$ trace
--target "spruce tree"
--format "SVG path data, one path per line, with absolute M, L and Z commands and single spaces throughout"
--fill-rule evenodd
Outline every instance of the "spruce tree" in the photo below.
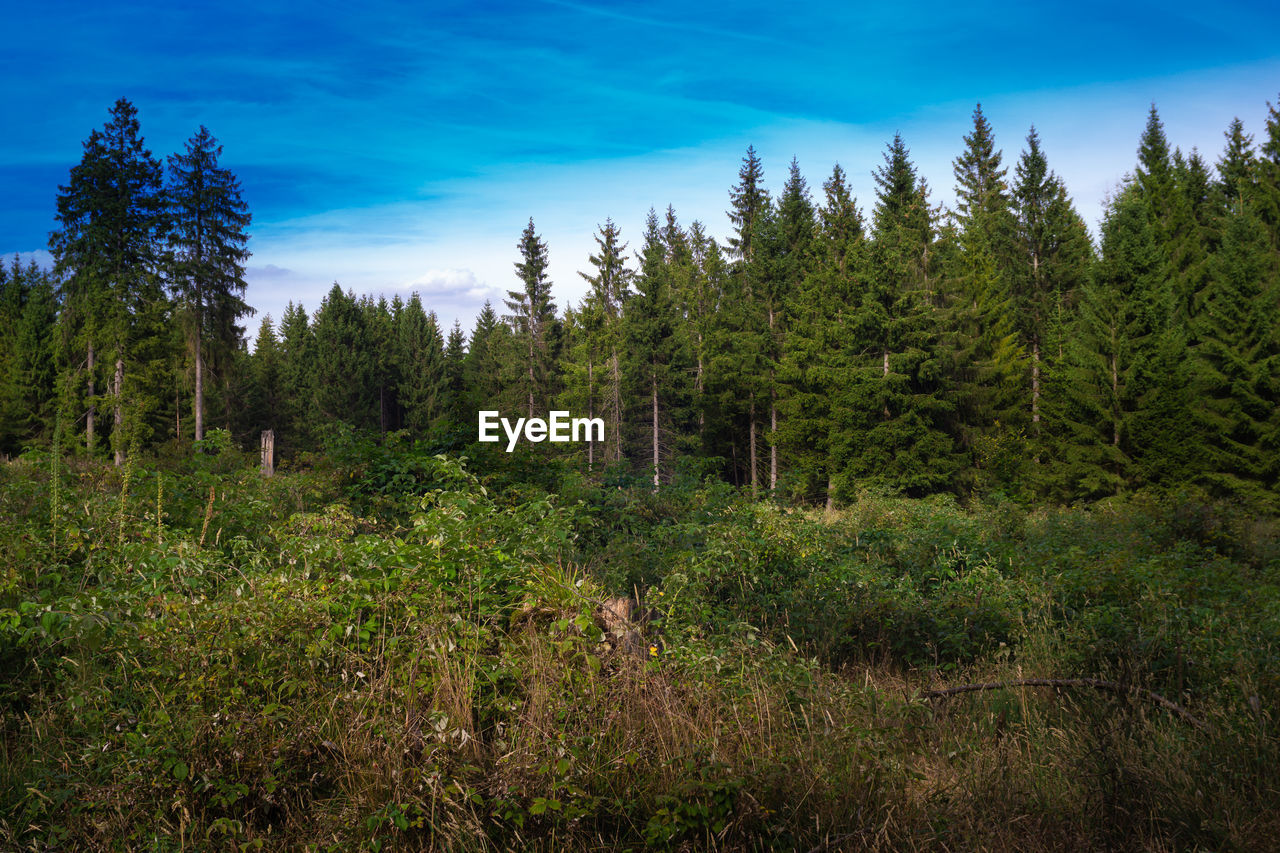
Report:
M 1095 281 L 1083 291 L 1079 320 L 1068 346 L 1071 405 L 1063 423 L 1070 435 L 1063 447 L 1062 469 L 1076 497 L 1098 497 L 1137 485 L 1169 483 L 1184 475 L 1194 444 L 1189 424 L 1184 329 L 1175 322 L 1177 297 L 1168 276 L 1167 253 L 1158 242 L 1159 226 L 1142 183 L 1131 180 L 1112 201 L 1102 227 L 1102 250 Z
M 1223 215 L 1221 246 L 1210 261 L 1209 282 L 1200 294 L 1194 321 L 1193 383 L 1197 403 L 1193 410 L 1201 430 L 1202 457 L 1196 461 L 1197 479 L 1217 495 L 1242 498 L 1254 506 L 1273 510 L 1278 506 L 1276 440 L 1280 435 L 1280 342 L 1276 329 L 1280 322 L 1274 261 L 1263 224 L 1254 213 L 1246 175 L 1233 169 L 1230 154 L 1221 175 L 1229 206 Z M 1231 186 L 1238 188 L 1234 197 L 1228 192 Z
M 1244 132 L 1243 122 L 1238 117 L 1233 119 L 1224 135 L 1228 142 L 1217 167 L 1218 177 L 1217 187 L 1224 207 L 1233 212 L 1240 212 L 1245 201 L 1252 201 L 1255 194 L 1258 166 L 1253 146 L 1253 137 Z
M 316 431 L 317 422 L 311 406 L 312 391 L 315 381 L 315 351 L 313 331 L 305 307 L 290 301 L 283 312 L 279 329 L 280 357 L 281 407 L 280 419 L 282 432 L 276 436 L 282 453 L 310 447 Z
M 536 412 L 546 410 L 551 397 L 558 331 L 556 327 L 556 307 L 551 298 L 551 283 L 547 277 L 548 257 L 547 246 L 536 233 L 532 217 L 517 244 L 522 260 L 514 265 L 524 289 L 509 291 L 506 305 L 512 312 L 507 318 L 518 346 L 522 363 L 518 383 L 527 407 L 528 417 L 534 417 Z
M 1093 250 L 1084 222 L 1074 208 L 1061 181 L 1049 168 L 1034 126 L 1027 135 L 1027 146 L 1016 168 L 1012 197 L 1016 223 L 1017 261 L 1012 271 L 1010 308 L 1023 350 L 1029 355 L 1030 367 L 1024 400 L 1029 417 L 1034 458 L 1038 460 L 1043 449 L 1042 422 L 1044 415 L 1042 400 L 1046 387 L 1046 365 L 1051 372 L 1059 362 L 1056 349 L 1047 349 L 1054 328 L 1061 328 L 1061 311 L 1073 305 L 1088 276 Z
M 251 221 L 247 205 L 241 198 L 240 183 L 233 173 L 217 164 L 223 148 L 203 125 L 185 145 L 185 153 L 169 156 L 167 196 L 171 229 L 169 233 L 171 290 L 187 316 L 188 342 L 194 367 L 194 432 L 197 442 L 204 436 L 206 351 L 210 341 L 225 351 L 240 344 L 234 320 L 253 311 L 244 301 L 245 288 L 244 265 L 248 257 L 246 229 Z
M 762 294 L 769 330 L 766 355 L 768 368 L 770 469 L 769 486 L 771 492 L 777 491 L 779 474 L 779 403 L 784 394 L 778 377 L 779 366 L 786 352 L 791 298 L 812 267 L 812 246 L 816 227 L 814 209 L 807 184 L 800 171 L 797 160 L 793 157 L 790 165 L 788 179 L 778 200 L 771 237 L 767 271 L 763 278 Z
M 445 377 L 444 400 L 444 412 L 452 428 L 457 429 L 469 424 L 475 413 L 467 408 L 465 377 L 467 351 L 466 336 L 459 322 L 456 318 L 446 340 L 444 358 Z
M 987 484 L 1010 488 L 1022 481 L 1020 466 L 1026 455 L 1021 436 L 1027 420 L 1020 393 L 1025 354 L 1019 344 L 1012 302 L 1017 250 L 1016 225 L 1001 152 L 995 147 L 994 134 L 979 105 L 973 111 L 973 130 L 964 137 L 965 151 L 953 162 L 958 205 L 953 228 L 946 230 L 947 255 L 941 290 L 942 323 L 951 395 L 957 405 L 952 429 L 972 453 L 976 473 Z
M 318 310 L 311 330 L 313 385 L 311 389 L 312 410 L 322 424 L 343 423 L 357 429 L 376 429 L 377 393 L 375 353 L 369 343 L 367 316 L 353 292 L 346 292 L 335 282 Z
M 918 178 L 902 136 L 896 135 L 884 154 L 884 165 L 876 170 L 877 200 L 873 211 L 872 274 L 852 327 L 868 355 L 862 360 L 849 400 L 861 411 L 874 413 L 873 425 L 856 440 L 849 463 L 837 481 L 837 490 L 851 495 L 859 482 L 869 482 L 919 495 L 951 486 L 960 461 L 944 421 L 953 408 L 940 394 L 942 371 L 937 352 L 938 332 L 932 307 L 931 252 L 934 247 L 934 229 L 926 182 Z
M 67 186 L 60 186 L 57 201 L 58 229 L 50 235 L 50 246 L 62 284 L 62 324 L 73 388 L 84 388 L 85 445 L 91 454 L 95 448 L 98 406 L 107 401 L 114 411 L 112 439 L 117 466 L 123 462 L 126 442 L 124 435 L 125 380 L 150 378 L 132 374 L 156 363 L 154 348 L 169 312 L 161 281 L 161 256 L 167 221 L 161 183 L 162 170 L 159 161 L 145 148 L 135 107 L 123 97 L 110 109 L 110 121 L 100 130 L 92 131 L 79 164 L 72 168 Z M 139 405 L 155 401 L 136 399 Z
M 749 147 L 739 172 L 739 182 L 730 191 L 731 208 L 729 217 L 734 230 L 728 241 L 729 250 L 734 259 L 730 292 L 713 339 L 713 352 L 711 356 L 712 383 L 722 407 L 745 418 L 747 433 L 745 460 L 748 481 L 754 496 L 759 490 L 759 445 L 762 405 L 769 395 L 768 381 L 771 344 L 764 280 L 768 272 L 768 260 L 755 250 L 760 236 L 770 234 L 773 210 L 770 197 L 763 184 L 763 169 L 753 147 Z
M 511 348 L 509 340 L 511 329 L 500 321 L 490 302 L 486 301 L 478 315 L 470 339 L 465 367 L 466 385 L 468 392 L 468 410 L 474 412 L 484 409 L 493 409 L 496 401 L 502 399 L 506 393 L 503 381 L 503 357 Z
M 786 389 L 782 404 L 783 420 L 778 436 L 792 470 L 793 495 L 803 500 L 825 500 L 828 507 L 834 503 L 834 476 L 848 464 L 852 433 L 870 429 L 870 423 L 847 396 L 864 354 L 851 322 L 866 283 L 864 225 L 841 168 L 837 165 L 824 185 L 825 203 L 817 212 L 818 221 L 803 276 L 789 294 L 787 343 L 778 374 Z
M 397 343 L 397 321 L 405 306 L 397 293 L 389 304 L 384 296 L 374 300 L 370 295 L 358 299 L 358 307 L 363 317 L 364 333 L 363 339 L 367 352 L 370 389 L 375 421 L 380 434 L 384 435 L 403 426 L 403 413 L 398 391 L 407 369 L 401 358 Z
M 739 172 L 739 183 L 730 190 L 731 210 L 727 213 L 735 231 L 728 241 L 728 246 L 733 257 L 740 261 L 749 262 L 753 253 L 752 242 L 758 217 L 769 208 L 770 197 L 763 184 L 763 168 L 753 146 L 749 146 Z
M 669 429 L 671 411 L 678 403 L 680 388 L 680 353 L 675 332 L 678 320 L 672 294 L 668 249 L 655 212 L 651 209 L 648 216 L 640 258 L 640 271 L 635 280 L 635 291 L 624 307 L 624 328 L 628 357 L 627 368 L 638 412 L 644 412 L 645 466 L 651 475 L 655 491 L 659 488 L 664 475 L 664 447 L 670 446 L 663 440 Z
M 444 342 L 435 313 L 425 311 L 418 294 L 414 293 L 397 317 L 394 344 L 400 366 L 398 397 L 404 408 L 404 426 L 420 437 L 432 428 L 445 413 L 447 387 Z
M 582 373 L 578 378 L 582 390 L 576 397 L 577 405 L 585 404 L 590 417 L 602 417 L 606 424 L 605 444 L 600 450 L 602 462 L 619 463 L 623 457 L 624 385 L 621 354 L 624 347 L 621 322 L 623 306 L 629 296 L 633 273 L 626 265 L 625 254 L 628 245 L 621 241 L 621 231 L 609 218 L 594 237 L 598 250 L 587 258 L 594 272 L 580 274 L 590 289 L 578 312 L 577 329 L 579 336 L 578 354 L 572 359 Z M 595 445 L 589 448 L 589 467 L 597 462 Z
M 713 409 L 709 402 L 707 392 L 707 365 L 710 354 L 710 341 L 716 310 L 724 289 L 727 267 L 718 243 L 706 232 L 703 225 L 696 220 L 690 224 L 688 235 L 692 267 L 692 272 L 683 289 L 675 294 L 679 312 L 682 316 L 694 373 L 691 396 L 698 448 L 703 455 L 710 455 L 707 428 L 708 415 Z
M 56 295 L 51 275 L 32 261 L 23 266 L 15 254 L 8 270 L 0 263 L 0 325 L 10 333 L 0 337 L 0 454 L 9 455 L 19 452 L 25 444 L 46 442 L 51 438 L 56 374 L 55 326 L 57 317 Z
M 1256 168 L 1258 196 L 1256 210 L 1259 218 L 1267 230 L 1272 252 L 1280 252 L 1280 109 L 1268 102 L 1268 111 L 1264 137 L 1259 147 Z
M 284 402 L 281 374 L 281 344 L 276 334 L 272 317 L 268 314 L 264 316 L 260 324 L 249 365 L 248 413 L 252 424 L 259 430 L 280 430 L 283 424 Z

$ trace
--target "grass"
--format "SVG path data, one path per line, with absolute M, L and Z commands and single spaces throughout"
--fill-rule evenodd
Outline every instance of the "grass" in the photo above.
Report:
M 396 493 L 363 491 L 377 476 L 334 466 L 262 479 L 228 451 L 178 468 L 140 462 L 128 476 L 83 460 L 63 463 L 54 489 L 52 459 L 29 456 L 0 470 L 0 846 L 6 849 L 569 850 L 892 850 L 1267 849 L 1280 832 L 1277 654 L 1280 622 L 1275 526 L 1187 496 L 1031 512 L 1001 501 L 965 508 L 946 498 L 913 501 L 868 495 L 843 511 L 818 513 L 750 503 L 726 488 L 682 485 L 657 494 L 567 483 L 558 499 L 534 489 L 488 488 L 451 460 L 416 461 L 415 476 Z M 661 653 L 644 660 L 609 648 L 595 614 L 598 601 L 636 589 L 661 617 L 647 630 Z M 1037 677 L 1106 679 L 1161 694 L 1204 721 L 1203 730 L 1135 695 L 1026 686 L 929 699 L 939 687 Z

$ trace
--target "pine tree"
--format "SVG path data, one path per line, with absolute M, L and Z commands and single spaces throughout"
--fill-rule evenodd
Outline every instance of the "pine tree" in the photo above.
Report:
M 241 197 L 239 181 L 233 173 L 217 164 L 223 148 L 203 125 L 186 144 L 186 153 L 168 157 L 171 267 L 171 286 L 176 300 L 188 315 L 190 349 L 195 370 L 194 431 L 197 442 L 204 437 L 206 348 L 211 341 L 225 352 L 240 343 L 235 320 L 253 311 L 243 300 L 245 290 L 244 265 L 249 255 L 245 230 L 250 222 L 249 209 Z
M 46 442 L 51 434 L 56 373 L 55 368 L 54 330 L 57 307 L 52 277 L 32 260 L 24 267 L 15 254 L 8 270 L 0 264 L 0 326 L 10 332 L 0 338 L 0 455 L 16 454 L 25 444 Z
M 547 278 L 548 257 L 547 246 L 536 233 L 531 217 L 518 245 L 522 260 L 514 265 L 516 272 L 523 285 L 523 290 L 509 291 L 506 304 L 512 312 L 507 318 L 519 346 L 522 362 L 520 381 L 528 409 L 528 417 L 534 417 L 535 412 L 546 410 L 551 397 L 552 369 L 556 359 L 556 307 L 551 298 L 551 283 Z
M 364 340 L 367 351 L 370 389 L 379 433 L 383 435 L 404 425 L 402 401 L 398 394 L 409 369 L 398 346 L 398 323 L 405 305 L 397 293 L 389 304 L 384 296 L 376 300 L 369 296 L 362 297 L 357 303 L 363 318 Z
M 678 311 L 683 318 L 694 375 L 691 394 L 692 414 L 696 423 L 697 447 L 700 454 L 709 455 L 707 428 L 708 416 L 712 409 L 707 397 L 707 363 L 710 355 L 709 346 L 716 310 L 724 288 L 727 269 L 723 255 L 717 242 L 707 234 L 703 225 L 695 220 L 689 227 L 688 237 L 692 268 L 691 273 L 684 285 L 675 295 Z
M 465 375 L 467 352 L 466 335 L 457 319 L 451 328 L 445 344 L 444 363 L 445 374 L 444 403 L 445 415 L 454 429 L 460 428 L 465 424 L 469 424 L 473 414 L 467 410 Z
M 323 424 L 344 423 L 357 429 L 372 429 L 378 426 L 373 414 L 377 409 L 374 352 L 368 341 L 367 318 L 354 294 L 345 291 L 335 282 L 317 312 L 312 329 L 312 410 Z
M 280 348 L 281 420 L 281 433 L 276 437 L 282 453 L 309 447 L 315 434 L 316 423 L 311 406 L 312 392 L 315 382 L 315 342 L 308 315 L 303 306 L 289 301 L 282 315 L 279 334 Z
M 834 476 L 848 465 L 851 433 L 871 427 L 846 397 L 863 353 L 850 322 L 865 285 L 865 228 L 842 169 L 836 164 L 831 177 L 824 183 L 825 205 L 817 212 L 819 220 L 803 276 L 789 294 L 787 343 L 778 374 L 786 389 L 782 405 L 783 418 L 779 437 L 793 471 L 794 495 L 804 500 L 824 500 L 829 507 L 834 503 Z
M 1134 174 L 1134 188 L 1144 201 L 1152 230 L 1152 237 L 1159 255 L 1160 275 L 1169 282 L 1172 289 L 1177 322 L 1185 324 L 1190 315 L 1197 291 L 1202 284 L 1201 272 L 1206 252 L 1206 236 L 1195 214 L 1196 199 L 1207 180 L 1207 174 L 1197 154 L 1187 161 L 1178 150 L 1171 151 L 1158 111 L 1152 103 L 1138 149 L 1139 161 Z
M 1112 201 L 1102 227 L 1102 254 L 1095 281 L 1083 291 L 1080 317 L 1068 349 L 1071 406 L 1063 424 L 1071 434 L 1063 449 L 1063 471 L 1077 497 L 1099 497 L 1133 485 L 1169 483 L 1184 475 L 1193 444 L 1186 413 L 1189 407 L 1183 328 L 1176 323 L 1176 296 L 1167 275 L 1167 256 L 1158 242 L 1159 227 L 1141 183 L 1133 180 Z
M 753 146 L 749 146 L 739 172 L 739 183 L 730 190 L 731 209 L 728 214 L 735 233 L 727 240 L 731 255 L 737 260 L 749 263 L 753 254 L 752 242 L 755 232 L 757 219 L 770 207 L 770 197 L 763 184 L 763 168 Z
M 656 492 L 663 477 L 663 436 L 668 429 L 672 410 L 677 404 L 680 389 L 679 348 L 675 332 L 678 321 L 670 281 L 671 271 L 668 264 L 668 249 L 655 212 L 650 209 L 640 259 L 640 271 L 635 280 L 635 293 L 624 305 L 624 329 L 628 358 L 626 368 L 636 401 L 645 401 L 636 408 L 646 412 L 647 453 L 646 460 Z
M 401 369 L 398 396 L 405 410 L 405 426 L 420 436 L 432 428 L 445 413 L 447 390 L 444 344 L 436 315 L 425 312 L 418 294 L 414 293 L 397 318 L 395 345 Z
M 1256 166 L 1258 199 L 1256 208 L 1258 216 L 1267 230 L 1272 252 L 1280 252 L 1280 109 L 1268 102 L 1268 115 L 1265 127 L 1265 136 L 1259 147 Z
M 85 391 L 86 448 L 94 452 L 98 406 L 106 399 L 114 410 L 112 441 L 117 465 L 122 464 L 126 442 L 123 434 L 126 374 L 133 380 L 133 368 L 143 370 L 156 362 L 151 348 L 160 338 L 168 310 L 160 279 L 161 248 L 167 226 L 161 183 L 161 165 L 144 146 L 135 107 L 123 97 L 111 108 L 111 119 L 101 131 L 95 129 L 86 141 L 81 162 L 71 170 L 68 185 L 60 187 L 57 202 L 58 230 L 51 235 L 50 246 L 62 284 L 62 323 L 72 372 Z M 101 393 L 102 365 L 110 371 L 105 398 Z
M 24 441 L 45 445 L 51 441 L 54 428 L 57 377 L 56 336 L 58 304 L 53 276 L 30 261 L 23 273 L 25 291 L 21 318 L 14 329 L 16 357 L 12 365 L 14 384 L 17 388 L 18 426 Z
M 261 321 L 249 365 L 248 420 L 256 430 L 280 430 L 284 422 L 284 398 L 281 385 L 281 344 L 275 333 L 273 320 L 268 313 Z
M 958 406 L 952 428 L 972 454 L 976 474 L 985 485 L 1015 488 L 1023 481 L 1021 468 L 1026 458 L 1022 437 L 1027 420 L 1020 394 L 1025 355 L 1018 341 L 1015 314 L 1011 305 L 1017 250 L 1016 224 L 1000 151 L 995 146 L 993 131 L 978 104 L 973 114 L 973 131 L 964 137 L 965 150 L 954 162 L 958 208 L 952 227 L 944 230 L 946 254 L 941 292 L 943 334 L 951 394 Z
M 770 197 L 763 185 L 763 169 L 753 147 L 749 147 L 739 172 L 739 183 L 730 190 L 731 209 L 729 215 L 734 231 L 727 242 L 733 259 L 731 293 L 725 304 L 713 342 L 710 366 L 713 372 L 712 383 L 718 394 L 721 406 L 731 412 L 743 409 L 747 428 L 746 464 L 748 481 L 754 496 L 759 490 L 759 438 L 762 403 L 768 396 L 769 355 L 771 346 L 767 314 L 764 279 L 768 270 L 768 259 L 760 257 L 756 249 L 757 238 L 770 232 L 773 210 Z
M 807 184 L 800 171 L 797 159 L 792 158 L 788 178 L 778 202 L 771 235 L 767 272 L 763 277 L 762 295 L 769 331 L 766 354 L 768 370 L 770 470 L 769 487 L 771 492 L 777 492 L 779 473 L 779 402 L 781 397 L 778 370 L 786 351 L 791 297 L 808 274 L 812 263 L 812 246 L 816 227 L 814 209 Z
M 1237 121 L 1228 133 L 1228 151 L 1219 165 L 1226 208 L 1223 213 L 1221 246 L 1209 262 L 1208 283 L 1199 294 L 1194 320 L 1193 382 L 1197 404 L 1193 409 L 1201 430 L 1201 458 L 1196 461 L 1197 479 L 1218 495 L 1243 498 L 1253 506 L 1273 510 L 1280 504 L 1280 493 L 1268 488 L 1277 482 L 1276 440 L 1280 435 L 1280 338 L 1276 331 L 1280 316 L 1274 262 L 1264 225 L 1255 214 L 1250 177 L 1252 157 Z
M 502 356 L 511 349 L 509 338 L 510 331 L 507 325 L 500 322 L 490 302 L 486 301 L 478 315 L 471 335 L 465 368 L 466 384 L 469 396 L 468 410 L 476 412 L 494 407 L 494 401 L 502 399 L 506 391 L 502 381 Z
M 1219 178 L 1217 186 L 1224 207 L 1231 211 L 1240 212 L 1246 200 L 1252 201 L 1256 191 L 1258 165 L 1253 146 L 1253 137 L 1244 132 L 1243 122 L 1238 117 L 1233 119 L 1225 134 L 1227 145 L 1217 167 Z
M 621 242 L 621 231 L 609 218 L 594 237 L 598 250 L 587 258 L 595 272 L 579 274 L 591 288 L 578 311 L 579 352 L 573 360 L 583 374 L 577 378 L 581 390 L 575 397 L 576 405 L 585 405 L 589 417 L 602 417 L 606 423 L 606 442 L 601 451 L 604 459 L 615 464 L 623 459 L 624 397 L 621 352 L 624 346 L 621 322 L 623 305 L 629 296 L 633 273 L 626 267 L 625 254 L 628 244 Z M 596 450 L 593 444 L 588 449 L 588 466 L 593 467 L 596 461 Z
M 867 350 L 848 397 L 858 410 L 875 414 L 874 425 L 858 437 L 849 463 L 836 482 L 837 493 L 851 494 L 859 481 L 876 483 L 913 494 L 928 493 L 949 486 L 960 465 L 952 438 L 945 432 L 945 420 L 952 407 L 940 397 L 941 366 L 938 360 L 936 319 L 931 306 L 931 253 L 934 241 L 933 217 L 926 183 L 918 178 L 901 135 L 895 135 L 884 156 L 886 163 L 873 174 L 877 185 L 877 201 L 873 212 L 872 277 L 851 327 Z
M 1033 126 L 1027 137 L 1027 146 L 1015 170 L 1013 205 L 1016 221 L 1017 259 L 1012 273 L 1010 307 L 1021 345 L 1030 358 L 1029 387 L 1024 399 L 1029 418 L 1035 458 L 1040 460 L 1046 364 L 1057 366 L 1056 352 L 1046 350 L 1053 324 L 1061 319 L 1060 310 L 1075 303 L 1077 293 L 1087 280 L 1092 258 L 1092 248 L 1085 224 L 1072 205 L 1062 182 L 1050 169 Z

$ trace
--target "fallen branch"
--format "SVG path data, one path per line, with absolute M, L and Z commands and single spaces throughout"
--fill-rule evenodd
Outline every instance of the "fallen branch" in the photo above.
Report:
M 929 699 L 943 698 L 963 693 L 1028 686 L 1064 688 L 1090 688 L 1109 692 L 1119 695 L 1135 695 L 1148 700 L 1171 712 L 1186 722 L 1203 731 L 1207 730 L 1206 725 L 1183 707 L 1148 689 L 1136 686 L 1125 686 L 1115 682 L 1090 678 L 1065 679 L 1055 678 L 1029 678 L 1005 682 L 968 684 L 945 689 L 928 691 L 924 697 Z

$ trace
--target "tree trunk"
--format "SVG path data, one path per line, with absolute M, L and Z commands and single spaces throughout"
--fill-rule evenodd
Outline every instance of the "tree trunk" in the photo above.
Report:
M 197 320 L 195 331 L 195 369 L 194 436 L 196 443 L 204 439 L 204 382 L 201 331 Z
M 1032 420 L 1034 432 L 1038 433 L 1040 418 L 1039 408 L 1040 390 L 1040 343 L 1037 335 L 1032 339 Z
M 883 350 L 883 371 L 882 375 L 886 380 L 890 372 L 889 361 L 889 353 L 886 347 Z M 886 398 L 886 402 L 883 411 L 884 419 L 889 421 L 891 414 Z
M 535 353 L 533 325 L 531 320 L 530 327 L 529 365 L 528 370 L 529 385 L 528 400 L 528 416 L 531 420 L 534 416 L 534 393 L 535 381 L 534 358 Z
M 700 331 L 697 336 L 698 344 L 698 349 L 695 385 L 695 391 L 698 410 L 699 438 L 705 442 L 705 408 L 703 404 L 703 373 L 702 334 Z
M 753 499 L 758 496 L 757 457 L 757 442 L 756 407 L 753 393 L 749 408 L 749 480 Z
M 1113 398 L 1113 445 L 1118 447 L 1120 440 L 1120 424 L 1118 398 L 1118 378 L 1117 361 L 1114 350 L 1110 360 Z
M 653 474 L 654 492 L 658 491 L 660 482 L 659 427 L 659 413 L 657 380 L 656 371 L 652 378 L 652 440 Z
M 87 355 L 88 381 L 87 389 L 89 400 L 88 409 L 86 415 L 86 442 L 87 452 L 91 456 L 94 450 L 95 434 L 95 419 L 96 407 L 93 401 L 95 394 L 94 370 L 95 366 L 95 352 L 92 342 L 88 342 Z
M 274 470 L 274 431 L 269 429 L 261 432 L 261 471 L 264 477 L 269 477 L 273 476 Z
M 770 492 L 777 491 L 778 467 L 777 426 L 776 386 L 771 391 L 770 414 L 771 429 L 770 452 Z
M 124 369 L 123 358 L 117 357 L 115 364 L 115 369 L 112 393 L 115 399 L 114 420 L 114 436 L 115 442 L 114 460 L 116 467 L 123 466 L 125 459 L 125 454 L 123 428 L 123 411 L 122 388 Z
M 613 408 L 612 414 L 614 431 L 614 451 L 613 456 L 615 462 L 620 462 L 622 458 L 622 433 L 621 426 L 622 414 L 620 364 L 616 348 L 612 352 L 611 366 L 612 374 Z
M 829 511 L 834 509 L 834 500 L 833 496 L 834 490 L 834 484 L 833 479 L 829 474 L 828 479 L 827 492 L 825 508 Z
M 594 419 L 593 390 L 594 375 L 593 370 L 593 363 L 589 355 L 588 357 L 588 419 Z M 593 471 L 594 455 L 594 442 L 588 440 L 588 476 L 590 477 Z

